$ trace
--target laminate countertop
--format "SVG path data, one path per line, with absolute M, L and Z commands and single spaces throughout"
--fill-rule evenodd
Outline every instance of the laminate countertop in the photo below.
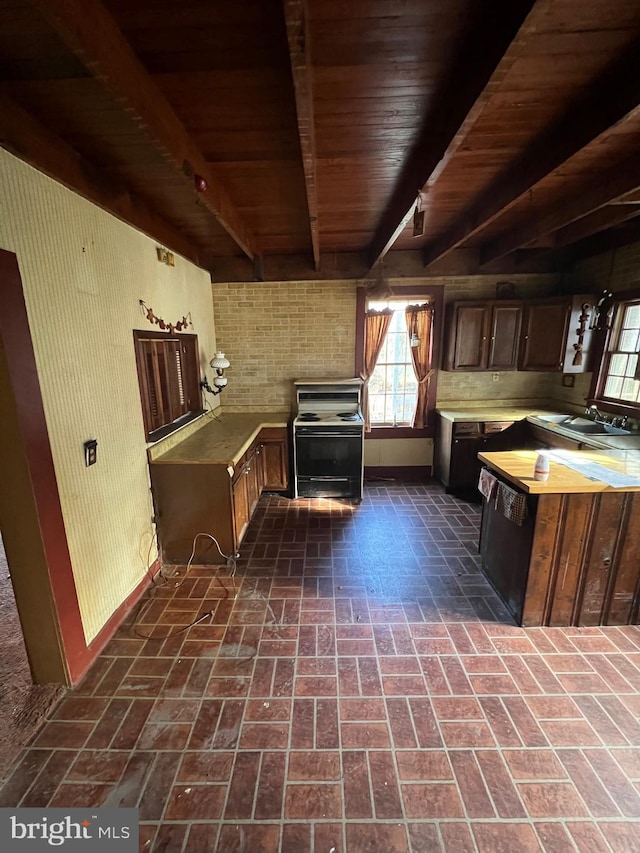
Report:
M 550 409 L 543 407 L 533 407 L 501 405 L 497 404 L 493 406 L 486 406 L 477 408 L 457 406 L 449 408 L 445 406 L 436 408 L 437 413 L 444 419 L 454 422 L 495 422 L 520 421 L 532 415 L 547 414 L 553 413 Z
M 261 413 L 232 413 L 216 415 L 206 424 L 164 453 L 152 455 L 153 464 L 205 464 L 235 466 L 263 428 L 284 428 L 288 426 L 288 416 L 284 413 Z
M 592 479 L 562 464 L 551 456 L 549 478 L 545 481 L 538 481 L 533 478 L 534 464 L 539 451 L 533 450 L 515 450 L 513 451 L 479 453 L 478 458 L 492 470 L 510 482 L 521 491 L 531 494 L 569 494 L 640 491 L 640 485 L 618 488 L 614 488 L 598 480 Z M 617 472 L 640 478 L 640 454 L 636 451 L 614 453 L 594 450 L 566 451 L 567 458 L 572 459 L 579 463 L 590 462 L 598 464 Z

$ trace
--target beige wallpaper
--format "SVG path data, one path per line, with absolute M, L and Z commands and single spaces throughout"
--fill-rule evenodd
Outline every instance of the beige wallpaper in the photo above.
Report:
M 19 261 L 82 618 L 87 641 L 91 641 L 120 604 L 139 583 L 155 556 L 147 460 L 131 329 L 150 328 L 137 301 L 143 298 L 159 316 L 173 322 L 190 311 L 199 341 L 203 368 L 215 350 L 214 324 L 209 274 L 176 255 L 173 269 L 156 261 L 155 242 L 0 150 L 0 197 L 4 206 L 0 220 L 0 247 L 16 253 Z M 83 442 L 91 437 L 98 440 L 98 460 L 96 466 L 84 467 Z

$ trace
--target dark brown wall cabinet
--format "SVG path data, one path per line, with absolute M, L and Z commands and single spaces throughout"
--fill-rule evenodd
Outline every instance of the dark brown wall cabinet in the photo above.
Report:
M 287 489 L 288 478 L 288 453 L 287 432 L 286 428 L 265 428 L 230 472 L 226 465 L 216 464 L 156 461 L 150 464 L 159 541 L 164 563 L 183 564 L 188 561 L 196 534 L 207 533 L 216 537 L 223 552 L 228 555 L 237 553 L 254 510 L 263 489 L 278 491 Z M 212 541 L 204 536 L 197 541 L 194 560 L 198 563 L 219 563 L 223 561 Z
M 522 311 L 522 301 L 491 301 L 454 303 L 449 310 L 449 327 L 451 331 L 446 359 L 446 369 L 470 371 L 495 370 L 515 370 L 517 366 L 518 345 L 520 332 Z
M 448 310 L 449 345 L 445 357 L 444 368 L 448 370 L 475 371 L 499 371 L 520 370 L 577 373 L 589 370 L 589 351 L 592 333 L 589 328 L 595 303 L 592 296 L 575 295 L 528 301 L 504 300 L 491 300 L 453 303 Z

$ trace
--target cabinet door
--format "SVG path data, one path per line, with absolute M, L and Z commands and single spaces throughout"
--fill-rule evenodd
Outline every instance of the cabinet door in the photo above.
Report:
M 491 307 L 490 334 L 488 352 L 487 369 L 505 371 L 516 370 L 520 335 L 522 312 L 522 302 L 493 303 Z
M 262 460 L 264 476 L 264 488 L 271 490 L 286 490 L 288 483 L 287 447 L 285 441 L 269 441 L 263 443 L 262 450 Z
M 520 354 L 519 369 L 534 371 L 562 371 L 571 305 L 569 300 L 563 299 L 526 303 Z
M 449 490 L 454 491 L 471 491 L 477 487 L 480 465 L 477 455 L 481 448 L 480 443 L 483 440 L 476 437 L 467 437 L 463 438 L 454 438 L 451 448 L 450 475 Z
M 248 503 L 247 486 L 247 478 L 246 471 L 243 471 L 233 485 L 232 489 L 233 509 L 235 540 L 235 550 L 238 549 L 247 526 L 250 516 Z
M 261 464 L 260 455 L 258 451 L 258 447 L 256 447 L 246 463 L 244 476 L 246 480 L 246 485 L 248 514 L 250 519 L 259 499 L 261 490 L 260 483 L 259 471 Z
M 489 311 L 487 302 L 481 303 L 462 303 L 455 305 L 453 312 L 453 326 L 451 348 L 448 367 L 452 370 L 460 370 L 469 371 L 486 369 L 488 345 L 488 329 Z

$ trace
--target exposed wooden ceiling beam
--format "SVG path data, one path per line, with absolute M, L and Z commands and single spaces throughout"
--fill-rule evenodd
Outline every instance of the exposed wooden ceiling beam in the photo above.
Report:
M 612 251 L 627 245 L 640 242 L 640 221 L 632 220 L 610 230 L 596 234 L 564 250 L 564 254 L 570 265 L 579 260 Z
M 598 183 L 580 193 L 577 197 L 534 218 L 513 231 L 509 231 L 484 247 L 481 256 L 482 263 L 488 263 L 505 256 L 517 249 L 528 245 L 542 236 L 559 230 L 611 204 L 617 199 L 640 189 L 640 162 L 637 157 L 632 157 L 623 163 L 617 165 L 604 174 L 600 175 Z
M 588 91 L 586 95 L 563 115 L 546 133 L 534 140 L 518 159 L 489 187 L 476 204 L 463 214 L 441 238 L 425 248 L 424 261 L 427 266 L 467 240 L 507 211 L 537 184 L 588 145 L 605 136 L 623 121 L 632 117 L 640 111 L 640 64 L 637 59 L 640 45 L 634 44 Z M 512 251 L 526 244 L 514 240 L 506 251 Z M 491 249 L 486 257 L 493 257 Z
M 489 15 L 485 8 L 473 23 L 454 63 L 449 76 L 424 118 L 420 132 L 401 172 L 393 192 L 379 223 L 368 251 L 369 262 L 372 267 L 387 253 L 407 224 L 419 193 L 432 184 L 461 145 L 469 130 L 507 72 L 516 60 L 549 5 L 551 0 L 519 2 L 501 1 L 493 4 Z
M 305 181 L 314 266 L 318 271 L 320 263 L 319 226 L 318 219 L 315 135 L 314 122 L 312 77 L 309 53 L 308 18 L 306 0 L 283 0 L 284 11 L 294 87 L 298 128 Z
M 250 262 L 245 257 L 213 257 L 207 265 L 213 282 L 251 281 L 311 281 L 370 280 L 372 276 L 364 253 L 345 252 L 341 253 L 322 254 L 319 271 L 313 271 L 305 255 L 269 255 L 264 257 L 259 278 Z M 554 273 L 556 260 L 549 251 L 524 251 L 515 253 L 485 268 L 480 267 L 478 253 L 470 249 L 460 249 L 451 253 L 444 259 L 436 264 L 428 273 L 439 279 L 449 276 L 488 275 L 504 276 L 535 273 Z M 409 279 L 424 278 L 425 274 L 420 250 L 391 252 L 385 260 L 384 271 L 386 279 Z
M 43 172 L 120 219 L 135 227 L 153 239 L 197 264 L 201 264 L 201 252 L 198 246 L 149 208 L 145 201 L 131 192 L 114 176 L 99 169 L 85 159 L 74 149 L 46 128 L 5 94 L 0 92 L 0 145 Z
M 559 248 L 574 244 L 587 237 L 622 223 L 637 216 L 640 212 L 640 201 L 634 204 L 625 202 L 624 204 L 614 204 L 600 209 L 560 229 L 555 232 L 553 244 L 555 248 Z
M 139 61 L 109 13 L 98 0 L 33 0 L 34 4 L 54 27 L 63 40 L 128 113 L 168 161 L 193 184 L 193 173 L 199 175 L 206 181 L 207 189 L 200 193 L 200 199 L 245 254 L 252 258 L 258 251 L 256 243 L 223 186 L 162 93 Z

